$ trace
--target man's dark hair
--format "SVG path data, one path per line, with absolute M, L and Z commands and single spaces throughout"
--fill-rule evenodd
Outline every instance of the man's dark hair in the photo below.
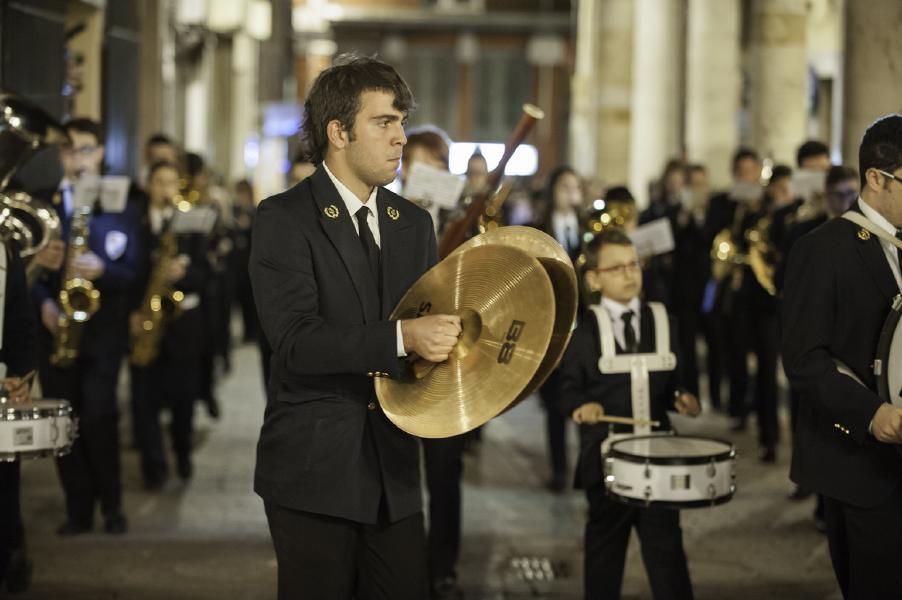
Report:
M 97 141 L 98 145 L 104 145 L 104 133 L 102 125 L 98 122 L 88 118 L 80 117 L 68 120 L 64 124 L 64 129 L 68 132 L 73 130 L 93 135 Z
M 422 126 L 410 130 L 406 133 L 407 141 L 402 151 L 402 160 L 408 160 L 410 150 L 415 147 L 423 147 L 445 166 L 447 170 L 450 158 L 450 140 L 445 132 L 434 126 Z
M 205 161 L 201 155 L 194 153 L 187 153 L 185 156 L 185 169 L 188 176 L 193 178 L 202 172 L 205 167 Z
M 858 179 L 859 175 L 857 170 L 851 167 L 840 165 L 834 165 L 828 170 L 825 182 L 825 186 L 829 188 L 843 181 L 846 181 L 852 179 Z
M 759 156 L 755 150 L 745 147 L 740 147 L 734 154 L 732 162 L 732 172 L 735 174 L 740 161 L 748 159 L 759 161 Z
M 773 167 L 771 175 L 768 181 L 768 184 L 771 184 L 780 179 L 792 176 L 792 170 L 789 166 L 782 164 L 778 164 Z
M 602 249 L 606 246 L 612 245 L 627 246 L 633 246 L 632 240 L 622 229 L 616 228 L 610 228 L 603 231 L 591 239 L 586 246 L 586 262 L 585 266 L 586 270 L 592 270 L 598 267 L 598 257 Z
M 415 104 L 408 86 L 393 67 L 374 58 L 340 55 L 334 65 L 320 73 L 314 82 L 305 102 L 302 129 L 302 138 L 307 148 L 310 162 L 317 165 L 324 160 L 328 144 L 327 125 L 334 120 L 339 121 L 344 129 L 348 131 L 351 141 L 355 139 L 353 128 L 360 106 L 361 95 L 367 91 L 382 91 L 394 94 L 393 107 L 407 116 L 413 109 Z
M 167 145 L 175 147 L 174 141 L 168 136 L 162 133 L 157 133 L 150 136 L 147 140 L 145 144 L 145 148 L 157 145 Z
M 866 185 L 866 172 L 870 169 L 877 169 L 892 173 L 902 165 L 902 114 L 891 114 L 878 119 L 866 129 L 859 148 L 859 160 L 860 182 L 863 190 Z
M 829 148 L 822 142 L 815 140 L 807 140 L 797 149 L 796 158 L 797 166 L 801 168 L 804 161 L 810 158 L 821 156 L 827 156 L 829 160 L 830 153 Z
M 149 182 L 157 171 L 164 168 L 170 168 L 176 171 L 176 173 L 179 173 L 179 169 L 178 165 L 168 161 L 163 160 L 155 162 L 149 167 L 147 175 L 147 181 Z
M 635 200 L 629 189 L 625 186 L 615 186 L 608 189 L 604 196 L 605 203 L 617 202 L 624 203 L 635 204 Z

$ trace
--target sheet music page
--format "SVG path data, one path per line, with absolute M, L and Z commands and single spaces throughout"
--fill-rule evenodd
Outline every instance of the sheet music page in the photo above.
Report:
M 642 259 L 662 254 L 673 251 L 675 247 L 675 243 L 672 228 L 669 219 L 665 218 L 660 218 L 640 226 L 630 234 L 631 239 L 636 247 L 639 258 Z
M 412 164 L 403 193 L 404 197 L 412 201 L 424 201 L 446 209 L 455 209 L 465 184 L 464 178 L 441 169 L 420 162 Z

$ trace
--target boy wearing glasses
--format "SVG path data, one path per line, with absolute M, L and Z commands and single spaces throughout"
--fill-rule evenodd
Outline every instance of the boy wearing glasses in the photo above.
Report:
M 635 526 L 642 545 L 642 554 L 655 600 L 685 600 L 693 597 L 677 510 L 657 508 L 643 508 L 622 504 L 608 497 L 605 489 L 600 445 L 610 433 L 633 433 L 630 425 L 609 425 L 600 421 L 606 415 L 633 417 L 630 373 L 603 373 L 598 369 L 601 352 L 599 328 L 596 315 L 604 315 L 611 320 L 617 354 L 677 351 L 678 345 L 673 327 L 669 321 L 671 349 L 655 349 L 655 319 L 650 306 L 641 301 L 642 275 L 635 247 L 623 231 L 614 229 L 603 232 L 588 244 L 585 278 L 589 289 L 600 294 L 599 311 L 590 310 L 575 331 L 561 366 L 562 387 L 561 409 L 580 426 L 581 449 L 576 475 L 576 486 L 586 490 L 589 503 L 589 516 L 585 531 L 584 564 L 585 597 L 590 600 L 620 598 L 625 558 L 631 530 Z M 651 419 L 660 422 L 659 430 L 669 429 L 668 409 L 694 416 L 701 411 L 696 396 L 678 392 L 678 371 L 650 371 L 648 384 Z

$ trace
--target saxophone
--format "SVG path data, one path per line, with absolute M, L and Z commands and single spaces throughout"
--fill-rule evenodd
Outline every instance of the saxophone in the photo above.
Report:
M 165 267 L 178 255 L 178 244 L 175 232 L 171 231 L 171 221 L 159 238 L 157 249 L 157 256 L 139 312 L 141 329 L 132 333 L 131 342 L 130 362 L 135 366 L 144 367 L 152 363 L 158 355 L 166 322 L 179 316 L 184 295 L 182 291 L 174 289 L 173 284 L 166 278 Z
M 100 309 L 100 294 L 91 281 L 76 275 L 73 271 L 72 264 L 73 260 L 87 251 L 90 219 L 94 207 L 89 206 L 76 209 L 73 215 L 69 238 L 68 252 L 59 297 L 60 313 L 57 331 L 54 336 L 54 350 L 50 357 L 51 364 L 58 367 L 67 367 L 72 365 L 77 356 L 85 324 Z

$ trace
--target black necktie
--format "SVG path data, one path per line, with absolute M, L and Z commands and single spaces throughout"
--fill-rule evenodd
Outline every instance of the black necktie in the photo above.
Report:
M 638 345 L 636 336 L 636 332 L 632 324 L 632 320 L 635 315 L 633 311 L 626 311 L 621 315 L 624 325 L 624 339 L 625 345 L 624 349 L 626 353 L 638 353 Z
M 896 251 L 898 260 L 899 260 L 900 268 L 902 268 L 902 248 L 896 247 Z M 895 237 L 900 240 L 902 240 L 902 229 L 896 231 Z
M 380 260 L 379 256 L 380 252 L 368 223 L 369 207 L 363 206 L 355 214 L 358 223 L 359 237 L 369 264 L 377 289 L 381 296 L 380 281 L 380 270 L 379 266 Z

